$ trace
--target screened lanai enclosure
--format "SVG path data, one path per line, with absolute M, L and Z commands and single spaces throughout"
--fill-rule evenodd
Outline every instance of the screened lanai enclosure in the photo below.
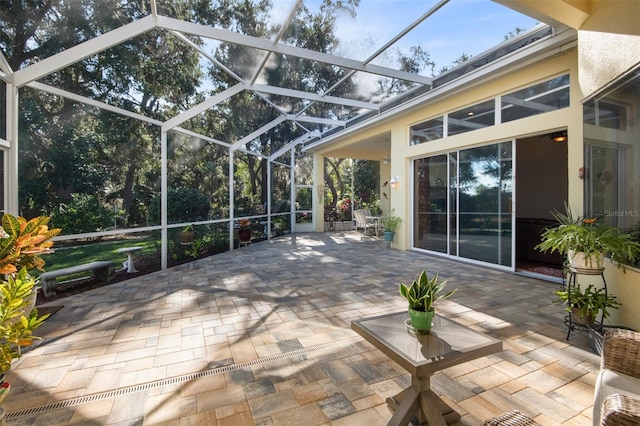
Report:
M 165 268 L 182 259 L 237 248 L 240 219 L 248 219 L 254 241 L 287 232 L 311 231 L 323 216 L 322 205 L 334 182 L 317 181 L 313 154 L 305 153 L 305 146 L 369 119 L 474 68 L 473 60 L 491 61 L 483 52 L 510 39 L 508 46 L 491 50 L 492 57 L 506 54 L 538 36 L 535 21 L 490 1 L 394 1 L 388 0 L 301 1 L 66 0 L 42 2 L 4 0 L 0 15 L 0 146 L 2 150 L 2 211 L 23 216 L 50 215 L 52 225 L 63 229 L 57 245 L 73 263 L 95 260 L 126 246 L 140 246 L 156 268 Z M 490 11 L 495 20 L 472 32 L 473 23 L 456 21 L 462 7 Z M 380 160 L 393 154 L 373 145 L 352 154 L 353 159 Z M 178 235 L 186 227 L 194 227 L 195 237 L 191 244 L 181 244 Z M 79 252 L 82 259 L 73 260 L 74 248 L 88 243 L 104 248 Z

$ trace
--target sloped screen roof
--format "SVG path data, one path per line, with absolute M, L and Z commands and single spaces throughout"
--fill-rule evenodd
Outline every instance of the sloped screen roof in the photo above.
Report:
M 490 1 L 462 0 L 390 0 L 213 2 L 209 3 L 153 1 L 147 2 L 93 2 L 81 10 L 71 2 L 60 2 L 47 10 L 30 10 L 34 20 L 39 12 L 44 16 L 41 25 L 25 40 L 10 33 L 24 10 L 14 9 L 0 12 L 4 31 L 1 45 L 0 76 L 21 86 L 29 85 L 54 94 L 87 102 L 154 123 L 164 123 L 164 129 L 181 128 L 204 135 L 210 140 L 267 157 L 277 155 L 287 145 L 309 141 L 329 132 L 333 133 L 366 114 L 375 114 L 387 106 L 399 103 L 407 93 L 430 90 L 435 79 L 446 75 L 457 76 L 450 70 L 497 45 L 517 33 L 535 26 L 535 21 Z

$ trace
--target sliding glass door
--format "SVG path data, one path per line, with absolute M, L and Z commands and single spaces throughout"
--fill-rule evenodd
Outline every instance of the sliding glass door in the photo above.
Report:
M 512 218 L 513 178 L 512 142 L 505 142 L 414 160 L 414 247 L 459 257 L 508 267 L 512 267 L 512 240 L 513 222 Z

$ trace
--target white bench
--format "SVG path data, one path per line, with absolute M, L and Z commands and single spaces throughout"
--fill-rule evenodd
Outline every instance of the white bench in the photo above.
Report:
M 56 295 L 57 278 L 64 276 L 71 275 L 87 271 L 92 271 L 92 278 L 104 283 L 108 284 L 115 271 L 112 261 L 95 261 L 88 263 L 74 266 L 53 271 L 46 272 L 40 275 L 43 290 L 45 297 L 50 297 Z

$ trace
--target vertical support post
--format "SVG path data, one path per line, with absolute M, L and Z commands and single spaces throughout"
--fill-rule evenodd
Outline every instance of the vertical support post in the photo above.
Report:
M 293 233 L 295 232 L 295 226 L 296 218 L 295 213 L 296 205 L 295 207 L 296 199 L 296 193 L 295 170 L 295 146 L 291 147 L 290 162 L 290 183 L 291 181 L 290 190 L 290 221 L 291 227 L 290 232 Z
M 234 211 L 235 211 L 234 202 L 234 189 L 235 185 L 234 174 L 234 153 L 233 148 L 229 147 L 229 162 L 228 166 L 229 168 L 228 172 L 229 176 L 229 224 L 228 228 L 229 234 L 229 250 L 234 250 L 234 221 L 235 216 Z
M 15 215 L 19 215 L 18 184 L 18 88 L 12 83 L 6 83 L 6 138 L 10 145 L 9 150 L 4 152 L 5 165 L 4 184 L 4 211 Z
M 267 166 L 267 202 L 266 206 L 267 212 L 267 230 L 266 235 L 267 239 L 271 239 L 271 213 L 272 191 L 272 162 L 268 157 L 266 162 Z
M 167 269 L 168 265 L 168 252 L 167 211 L 168 196 L 167 192 L 168 184 L 168 163 L 167 130 L 162 126 L 161 131 L 161 195 L 161 269 Z
M 324 232 L 325 225 L 324 220 L 324 156 L 314 153 L 313 160 L 313 173 L 315 189 L 313 199 L 316 200 L 313 204 L 313 216 L 314 230 L 317 232 Z

